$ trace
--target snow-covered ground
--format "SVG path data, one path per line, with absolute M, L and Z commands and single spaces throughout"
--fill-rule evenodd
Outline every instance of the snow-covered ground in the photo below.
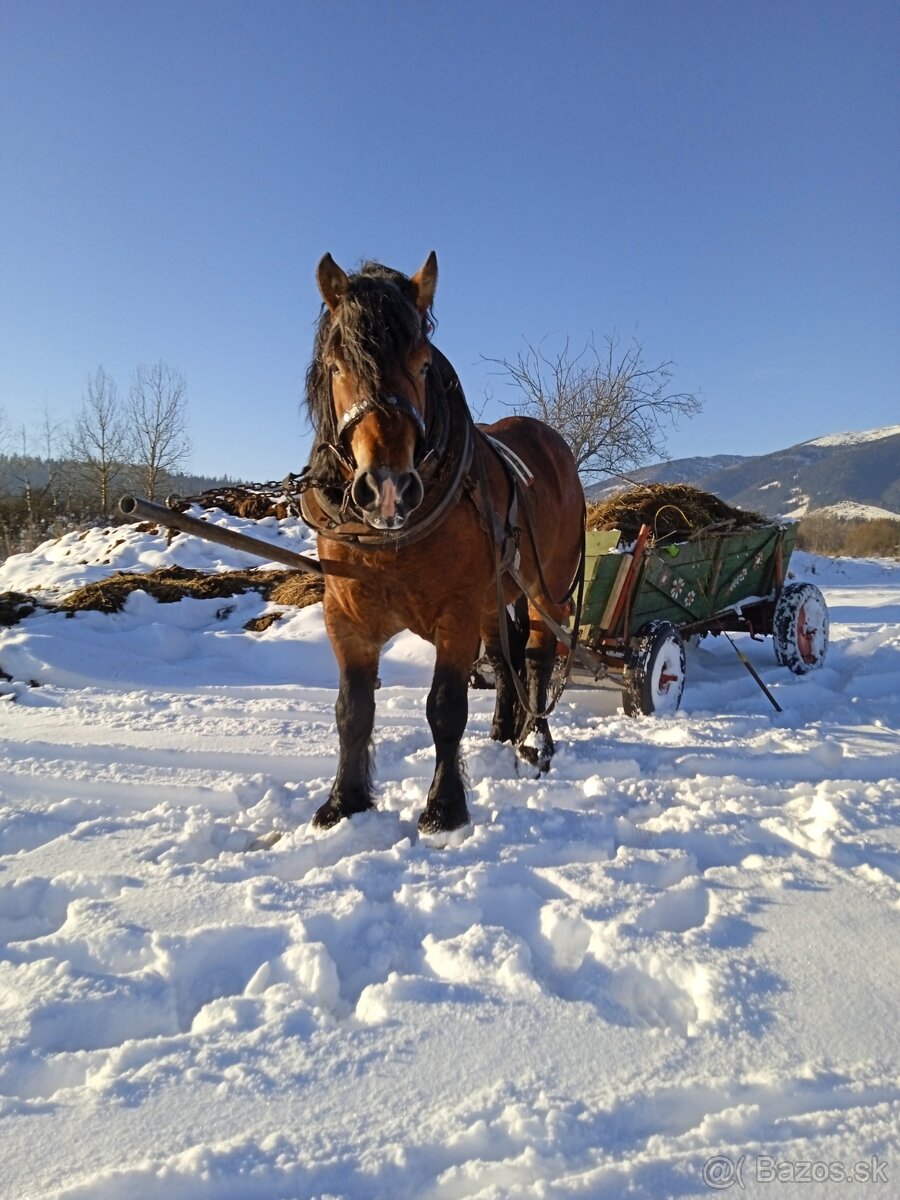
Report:
M 511 750 L 489 741 L 490 693 L 473 692 L 465 747 L 476 826 L 461 847 L 439 851 L 418 842 L 415 823 L 431 775 L 432 751 L 424 710 L 430 650 L 406 635 L 386 655 L 378 701 L 378 811 L 314 834 L 308 819 L 327 793 L 335 763 L 334 668 L 317 607 L 291 613 L 260 634 L 242 628 L 267 607 L 256 595 L 162 605 L 137 592 L 119 615 L 38 613 L 1 634 L 0 797 L 0 1195 L 11 1200 L 312 1200 L 707 1196 L 712 1183 L 754 1196 L 896 1196 L 900 1177 L 900 569 L 888 563 L 794 557 L 795 572 L 821 585 L 831 606 L 833 644 L 824 669 L 801 679 L 775 667 L 770 642 L 742 644 L 786 711 L 775 714 L 725 642 L 709 639 L 690 649 L 684 707 L 674 719 L 625 719 L 614 689 L 571 687 L 554 718 L 558 752 L 550 774 L 538 781 L 518 774 Z M 127 528 L 70 536 L 0 566 L 0 588 L 55 595 L 117 569 L 147 570 L 172 562 L 216 570 L 248 560 L 188 538 L 166 539 Z M 304 529 L 272 521 L 263 532 L 303 548 Z M 836 1182 L 842 1169 L 875 1176 L 870 1188 Z

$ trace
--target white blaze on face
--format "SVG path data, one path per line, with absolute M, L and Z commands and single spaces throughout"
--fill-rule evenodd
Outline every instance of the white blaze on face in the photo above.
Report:
M 395 516 L 398 496 L 396 485 L 392 479 L 387 479 L 382 483 L 381 490 L 381 500 L 380 511 L 383 518 L 390 519 Z

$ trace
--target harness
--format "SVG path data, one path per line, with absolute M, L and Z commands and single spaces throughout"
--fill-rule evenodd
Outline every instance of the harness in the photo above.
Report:
M 520 572 L 522 534 L 528 534 L 542 594 L 552 599 L 540 562 L 530 492 L 535 476 L 523 459 L 497 437 L 474 424 L 457 374 L 445 356 L 433 346 L 432 372 L 441 385 L 430 392 L 426 419 L 405 397 L 394 395 L 359 401 L 344 414 L 337 426 L 335 443 L 323 443 L 351 474 L 356 468 L 343 446 L 344 435 L 368 414 L 390 408 L 412 421 L 417 437 L 414 463 L 424 486 L 424 498 L 408 525 L 397 531 L 372 530 L 352 499 L 350 482 L 342 489 L 324 487 L 306 471 L 294 484 L 303 518 L 321 537 L 369 550 L 396 549 L 412 545 L 434 532 L 464 494 L 470 495 L 492 547 L 497 598 L 500 647 L 523 709 L 532 720 L 550 715 L 568 679 L 575 653 L 584 587 L 584 533 L 579 568 L 565 596 L 555 603 L 564 604 L 577 592 L 573 634 L 567 634 L 536 599 Z M 534 711 L 511 656 L 503 582 L 508 576 L 539 613 L 549 628 L 570 643 L 560 683 L 543 711 Z M 498 517 L 486 464 L 488 454 L 500 461 L 510 486 L 505 517 Z

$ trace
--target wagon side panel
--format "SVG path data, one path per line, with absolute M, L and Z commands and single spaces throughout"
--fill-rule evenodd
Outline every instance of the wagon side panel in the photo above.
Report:
M 581 636 L 588 640 L 595 639 L 599 634 L 603 617 L 608 607 L 623 568 L 630 560 L 628 556 L 612 553 L 619 540 L 619 532 L 615 530 L 588 530 L 586 534 L 586 553 L 584 574 L 585 582 L 585 592 L 581 617 Z
M 792 529 L 789 544 L 785 544 L 786 530 L 776 527 L 738 531 L 724 540 L 720 573 L 711 592 L 711 613 L 722 612 L 750 598 L 771 596 L 774 592 L 779 571 L 777 559 L 780 553 L 785 566 L 793 544 L 794 533 Z
M 629 616 L 629 632 L 633 633 L 650 621 L 664 620 L 679 625 L 704 620 L 710 615 L 710 581 L 714 576 L 720 548 L 717 540 L 705 539 L 701 541 L 681 543 L 656 549 L 647 556 L 642 573 L 637 582 Z

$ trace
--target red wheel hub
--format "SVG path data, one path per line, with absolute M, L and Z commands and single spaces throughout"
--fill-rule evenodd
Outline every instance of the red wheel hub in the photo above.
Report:
M 812 664 L 817 660 L 814 651 L 814 638 L 817 631 L 807 627 L 806 609 L 804 604 L 799 610 L 797 615 L 796 632 L 797 647 L 801 657 L 805 663 Z

